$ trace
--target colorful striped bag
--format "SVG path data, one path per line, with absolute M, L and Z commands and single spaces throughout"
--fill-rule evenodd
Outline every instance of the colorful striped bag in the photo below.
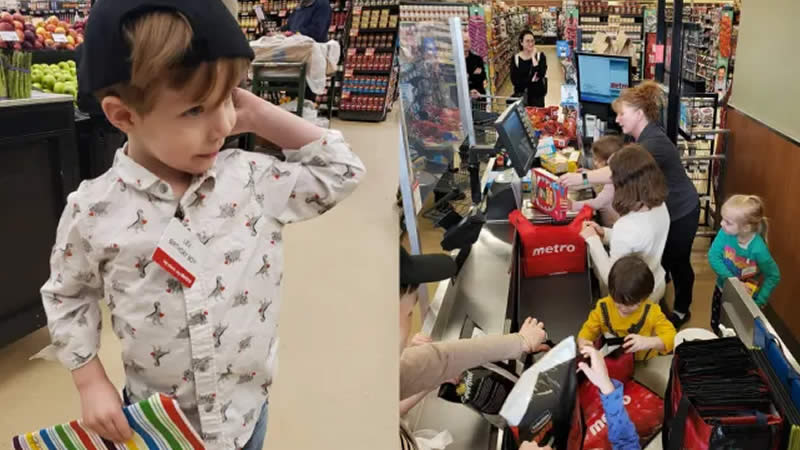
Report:
M 204 444 L 179 408 L 175 400 L 163 394 L 156 394 L 147 399 L 124 408 L 124 412 L 134 436 L 125 444 L 116 444 L 102 438 L 77 421 L 40 430 L 36 432 L 15 436 L 12 441 L 13 449 L 18 450 L 159 450 L 167 449 L 174 450 L 205 450 Z

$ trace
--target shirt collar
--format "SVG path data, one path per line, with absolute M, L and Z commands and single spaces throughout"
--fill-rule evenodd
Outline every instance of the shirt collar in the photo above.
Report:
M 169 185 L 147 169 L 132 159 L 127 154 L 128 143 L 127 142 L 116 152 L 114 160 L 113 166 L 118 176 L 117 182 L 122 183 L 137 190 L 148 193 L 165 200 L 172 200 L 172 189 Z M 190 185 L 190 190 L 194 190 L 195 186 L 199 186 L 209 179 L 215 181 L 217 176 L 219 159 L 217 159 L 212 167 L 204 173 L 194 177 Z
M 659 127 L 658 125 L 652 122 L 650 122 L 641 132 L 637 141 L 638 142 L 648 137 L 649 137 L 657 132 Z

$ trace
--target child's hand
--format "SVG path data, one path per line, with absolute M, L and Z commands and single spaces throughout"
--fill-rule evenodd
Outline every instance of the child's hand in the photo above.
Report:
M 251 114 L 256 110 L 257 105 L 265 101 L 254 94 L 244 89 L 238 87 L 233 90 L 232 99 L 236 114 L 236 123 L 230 134 L 231 135 L 253 132 L 254 130 Z
M 594 343 L 581 337 L 577 338 L 577 345 L 579 349 L 587 346 L 590 347 L 594 348 Z
M 416 333 L 411 339 L 409 345 L 413 347 L 414 346 L 419 346 L 431 343 L 433 342 L 433 339 L 426 335 L 422 333 Z
M 124 443 L 132 437 L 132 432 L 122 409 L 122 404 L 120 396 L 115 387 L 106 377 L 83 387 L 79 390 L 81 400 L 82 416 L 83 423 L 91 430 L 108 440 L 118 443 Z
M 544 342 L 547 338 L 547 334 L 544 329 L 544 324 L 531 317 L 528 317 L 520 328 L 519 334 L 523 339 L 527 345 L 526 353 L 532 353 L 538 351 L 542 348 Z
M 541 447 L 537 444 L 534 442 L 523 442 L 521 446 L 520 445 L 519 450 L 551 450 L 553 449 L 549 446 Z
M 604 395 L 607 395 L 614 391 L 614 387 L 609 377 L 604 358 L 600 355 L 599 351 L 592 346 L 584 346 L 579 350 L 583 356 L 589 358 L 591 366 L 583 362 L 578 362 L 578 367 L 586 375 L 590 382 L 597 386 Z
M 629 334 L 624 339 L 623 347 L 627 353 L 632 353 L 645 350 L 648 350 L 656 347 L 662 340 L 658 337 L 646 337 L 636 334 Z
M 585 240 L 593 236 L 597 236 L 603 240 L 605 232 L 603 228 L 595 222 L 591 221 L 585 221 L 582 229 L 580 234 Z

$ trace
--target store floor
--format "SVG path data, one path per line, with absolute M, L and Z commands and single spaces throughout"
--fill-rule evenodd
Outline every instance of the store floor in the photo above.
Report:
M 710 238 L 697 238 L 694 245 L 691 262 L 696 274 L 693 301 L 691 308 L 692 318 L 686 327 L 708 328 L 710 321 L 711 297 L 713 290 L 716 276 L 708 264 L 707 253 L 710 246 Z M 554 46 L 540 46 L 539 49 L 545 53 L 548 63 L 548 93 L 545 101 L 545 105 L 556 105 L 560 103 L 561 97 L 561 80 L 563 80 L 563 71 L 557 59 Z M 444 230 L 440 228 L 436 228 L 432 222 L 421 217 L 419 222 L 421 246 L 424 252 L 442 252 L 440 244 Z M 513 89 L 509 80 L 499 90 L 498 96 L 510 96 Z M 667 303 L 671 308 L 674 292 L 671 283 L 667 289 Z M 412 328 L 413 332 L 419 330 L 419 321 L 416 317 L 412 324 L 417 328 Z M 429 285 L 429 295 L 433 296 L 435 285 Z M 576 331 L 580 325 L 576 324 Z
M 368 174 L 356 193 L 320 219 L 290 226 L 285 230 L 286 260 L 280 330 L 280 371 L 271 393 L 267 448 L 328 448 L 331 436 L 340 442 L 383 442 L 397 431 L 396 390 L 386 389 L 386 380 L 397 379 L 397 240 L 399 225 L 394 207 L 397 184 L 397 117 L 394 113 L 385 123 L 375 124 L 333 121 L 332 127 L 340 129 L 367 166 Z M 0 350 L 0 403 L 6 411 L 0 415 L 0 449 L 8 449 L 13 435 L 68 421 L 80 417 L 80 403 L 69 373 L 56 363 L 27 359 L 49 343 L 47 331 L 42 329 Z M 121 346 L 111 330 L 108 314 L 105 310 L 100 356 L 113 383 L 121 388 L 124 378 L 119 356 Z M 312 423 L 314 432 L 307 432 Z M 357 445 L 352 448 L 371 448 Z

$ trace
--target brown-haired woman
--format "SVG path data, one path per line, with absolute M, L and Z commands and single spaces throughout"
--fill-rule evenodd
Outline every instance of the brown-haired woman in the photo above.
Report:
M 593 222 L 587 222 L 581 234 L 587 242 L 592 260 L 598 270 L 600 278 L 607 284 L 610 270 L 616 260 L 629 254 L 637 254 L 647 263 L 655 278 L 655 285 L 650 299 L 658 303 L 663 296 L 665 287 L 665 272 L 661 262 L 670 226 L 670 219 L 665 201 L 667 197 L 667 189 L 664 177 L 655 160 L 640 144 L 629 144 L 614 154 L 610 164 L 615 192 L 613 207 L 620 215 L 612 229 L 601 227 Z M 604 243 L 610 244 L 610 254 L 605 251 Z
M 675 299 L 673 313 L 670 318 L 677 329 L 690 319 L 689 307 L 692 301 L 692 294 L 695 275 L 690 262 L 693 242 L 697 231 L 700 211 L 698 194 L 681 163 L 679 151 L 657 123 L 663 105 L 661 88 L 654 82 L 646 81 L 635 87 L 623 90 L 613 105 L 617 117 L 616 122 L 621 126 L 624 133 L 630 135 L 654 157 L 665 178 L 669 193 L 666 202 L 671 220 L 667 244 L 662 261 L 663 267 L 673 278 L 675 289 Z M 576 186 L 586 183 L 600 184 L 607 183 L 611 176 L 612 169 L 604 168 L 584 173 L 585 177 L 581 174 L 568 174 L 561 177 L 561 184 L 567 186 Z

